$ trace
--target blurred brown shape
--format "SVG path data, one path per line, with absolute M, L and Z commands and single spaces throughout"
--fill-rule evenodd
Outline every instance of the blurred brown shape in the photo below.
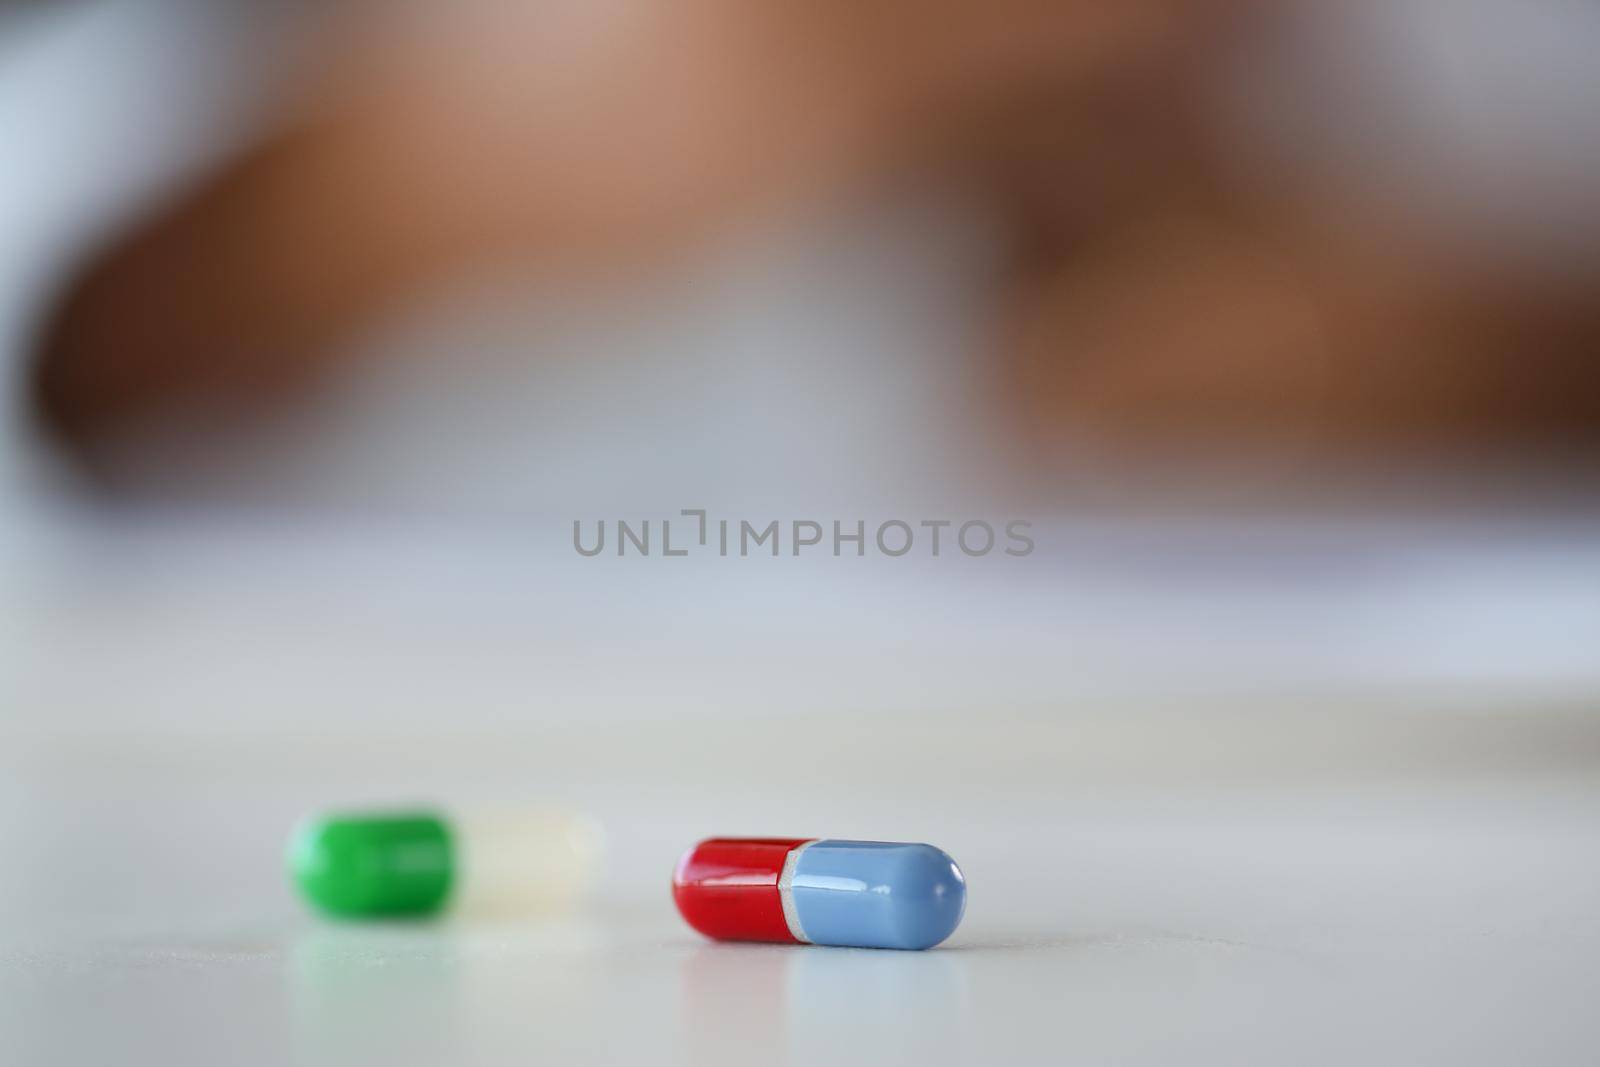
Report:
M 363 18 L 260 144 L 94 257 L 47 322 L 37 354 L 37 404 L 52 428 L 87 455 L 123 426 L 182 405 L 225 411 L 274 402 L 313 382 L 341 338 L 454 272 L 508 262 L 566 274 L 653 261 L 749 215 L 793 208 L 884 175 L 919 168 L 966 175 L 1014 224 L 1016 260 L 1007 280 L 1001 366 L 1013 367 L 1019 426 L 1045 457 L 1076 450 L 1182 453 L 1214 445 L 1361 453 L 1401 445 L 1594 446 L 1600 439 L 1600 320 L 1591 283 L 1550 291 L 1469 270 L 1444 250 L 1392 233 L 1382 215 L 1319 189 L 1254 189 L 1240 177 L 1197 102 L 1200 70 L 1232 30 L 1237 5 L 1144 1 L 1114 5 L 1023 0 L 799 5 L 708 0 L 676 5 L 637 0 L 620 5 L 561 4 L 537 14 L 496 6 Z

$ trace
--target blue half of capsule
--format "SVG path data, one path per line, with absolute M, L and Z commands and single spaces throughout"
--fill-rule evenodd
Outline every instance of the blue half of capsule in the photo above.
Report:
M 819 839 L 798 850 L 788 888 L 796 921 L 805 940 L 822 945 L 922 950 L 943 942 L 959 925 L 965 909 L 966 889 L 963 874 L 948 854 L 930 845 Z

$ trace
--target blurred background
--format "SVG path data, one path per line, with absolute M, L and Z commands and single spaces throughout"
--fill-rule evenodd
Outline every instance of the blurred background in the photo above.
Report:
M 986 2 L 630 0 L 425 4 L 15 0 L 0 4 L 0 848 L 0 1016 L 30 1062 L 191 1054 L 273 1062 L 373 1057 L 631 1059 L 1039 1057 L 1062 1049 L 1129 1060 L 1372 1057 L 1491 1062 L 1532 1048 L 1560 1059 L 1597 1035 L 1582 1006 L 1596 945 L 1600 658 L 1600 10 L 1577 0 Z M 512 928 L 337 930 L 304 919 L 281 878 L 281 843 L 295 817 L 319 807 L 418 802 L 460 807 L 555 803 L 595 814 L 610 841 L 605 877 L 588 913 Z M 722 832 L 932 840 L 963 861 L 974 897 L 952 950 L 915 959 L 698 945 L 665 903 L 671 860 L 696 838 Z M 679 519 L 682 509 L 784 530 L 780 555 L 583 556 L 572 526 Z M 874 551 L 879 523 L 1029 521 L 1030 555 Z M 866 554 L 790 553 L 792 520 L 867 524 Z

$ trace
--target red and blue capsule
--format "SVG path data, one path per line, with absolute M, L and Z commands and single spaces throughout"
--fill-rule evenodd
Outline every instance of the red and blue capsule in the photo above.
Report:
M 966 900 L 965 876 L 944 851 L 926 844 L 817 839 L 759 838 L 714 838 L 700 842 L 680 859 L 673 877 L 673 897 L 687 924 L 713 939 L 920 950 L 940 944 L 954 932 L 963 917 Z

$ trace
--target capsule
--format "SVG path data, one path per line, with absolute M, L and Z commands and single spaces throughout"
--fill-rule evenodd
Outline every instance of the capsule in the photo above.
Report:
M 465 817 L 427 810 L 417 811 L 327 813 L 304 820 L 291 837 L 287 853 L 290 878 L 313 908 L 331 916 L 350 919 L 424 917 L 446 912 L 503 915 L 558 910 L 576 903 L 591 882 L 600 854 L 599 828 L 582 816 L 555 811 Z
M 681 857 L 673 877 L 673 898 L 687 924 L 713 939 L 923 950 L 943 942 L 956 928 L 964 913 L 966 892 L 963 874 L 948 854 L 928 844 L 773 838 L 716 838 L 703 841 Z

